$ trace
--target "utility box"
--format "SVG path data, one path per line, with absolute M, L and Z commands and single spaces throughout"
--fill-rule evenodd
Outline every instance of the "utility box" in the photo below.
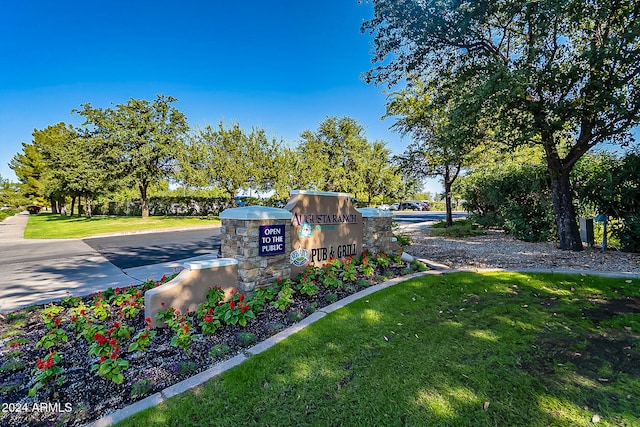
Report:
M 580 229 L 581 241 L 587 243 L 589 247 L 594 247 L 594 223 L 592 218 L 580 218 Z

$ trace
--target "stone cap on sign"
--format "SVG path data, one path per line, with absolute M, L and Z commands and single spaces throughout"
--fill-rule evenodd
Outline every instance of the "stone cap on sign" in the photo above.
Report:
M 374 208 L 356 208 L 356 210 L 360 212 L 364 218 L 373 217 L 392 217 L 393 215 L 391 211 Z
M 335 196 L 350 197 L 350 193 L 332 192 L 323 191 L 305 190 L 291 190 L 290 192 L 290 196 L 298 195 L 299 194 L 310 195 L 331 196 Z
M 237 259 L 227 258 L 215 258 L 217 259 L 199 260 L 200 261 L 185 262 L 183 265 L 185 269 L 193 270 L 197 270 L 211 268 L 222 267 L 232 265 L 237 265 L 238 263 Z
M 219 218 L 221 219 L 244 220 L 290 220 L 292 216 L 291 212 L 285 209 L 261 206 L 247 206 L 249 207 L 229 208 L 220 213 Z

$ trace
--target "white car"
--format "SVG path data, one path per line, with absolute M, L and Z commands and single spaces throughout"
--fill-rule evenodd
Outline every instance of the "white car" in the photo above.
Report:
M 389 210 L 390 208 L 390 206 L 388 205 L 383 203 L 378 206 L 378 209 L 385 210 Z
M 399 203 L 393 203 L 393 204 L 389 206 L 389 210 L 396 211 L 394 210 L 399 210 L 399 205 L 400 207 Z

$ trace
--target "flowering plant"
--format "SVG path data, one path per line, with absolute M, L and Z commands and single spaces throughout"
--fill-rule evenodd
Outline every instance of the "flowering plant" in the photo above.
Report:
M 380 267 L 385 268 L 389 266 L 390 264 L 390 259 L 388 254 L 381 250 L 380 249 L 376 255 L 375 261 Z
M 36 343 L 36 347 L 42 346 L 43 348 L 48 349 L 52 347 L 58 343 L 63 341 L 68 343 L 68 337 L 65 331 L 58 327 L 60 323 L 60 319 L 58 317 L 54 323 L 56 327 L 54 328 L 46 334 Z
M 111 357 L 101 356 L 99 362 L 91 366 L 91 371 L 97 371 L 97 374 L 111 380 L 116 384 L 122 384 L 124 377 L 123 373 L 129 366 L 129 362 L 125 360 L 118 358 L 118 354 Z
M 159 323 L 163 322 L 174 331 L 174 335 L 171 340 L 170 345 L 181 347 L 186 352 L 187 352 L 193 341 L 191 324 L 190 323 L 185 315 L 181 315 L 179 310 L 175 310 L 171 307 L 160 311 L 156 314 L 156 321 Z M 163 302 L 161 306 L 165 306 Z
M 150 329 L 151 319 L 147 317 L 145 319 L 146 325 L 145 329 L 141 331 L 133 338 L 133 342 L 128 346 L 128 352 L 141 351 L 145 351 L 149 345 L 152 338 L 156 336 L 157 332 Z
M 204 334 L 215 334 L 216 330 L 220 328 L 221 324 L 220 320 L 216 316 L 213 308 L 209 308 L 209 310 L 201 316 L 199 316 L 201 320 L 199 324 L 201 329 Z
M 60 365 L 62 358 L 55 352 L 51 352 L 43 359 L 38 359 L 36 363 L 36 368 L 32 371 L 35 375 L 35 384 L 29 391 L 29 396 L 35 396 L 38 390 L 44 386 L 48 389 L 48 384 L 55 381 L 61 386 L 65 378 L 62 374 L 65 370 Z
M 342 261 L 343 270 L 340 275 L 341 278 L 346 281 L 355 281 L 357 273 L 356 268 L 351 257 L 349 257 Z
M 167 324 L 174 330 L 174 335 L 171 340 L 170 345 L 182 348 L 186 353 L 190 347 L 193 342 L 192 330 L 191 325 L 184 315 L 178 317 L 170 326 L 168 322 Z
M 251 309 L 251 301 L 243 294 L 238 294 L 234 292 L 231 299 L 228 302 L 219 304 L 214 311 L 215 316 L 217 317 L 227 324 L 232 325 L 238 324 L 242 326 L 246 326 L 248 319 L 255 318 L 255 314 Z
M 284 311 L 288 305 L 290 305 L 293 301 L 294 290 L 291 286 L 287 284 L 286 286 L 282 286 L 280 290 L 277 295 L 277 299 L 270 304 L 279 310 Z
M 298 283 L 296 286 L 297 290 L 303 294 L 310 296 L 310 297 L 314 295 L 319 291 L 319 287 L 317 286 L 317 282 L 314 278 L 309 278 L 306 274 L 304 275 L 298 275 Z
M 107 320 L 105 319 L 109 316 L 109 309 L 110 309 L 108 304 L 102 301 L 102 299 L 98 299 L 96 300 L 95 300 L 92 307 L 93 313 L 94 316 L 101 321 Z
M 363 254 L 361 263 L 362 262 L 361 266 L 362 272 L 365 276 L 370 277 L 374 276 L 375 274 L 375 267 L 371 261 L 370 260 L 368 254 Z
M 225 293 L 219 285 L 214 287 L 209 287 L 206 296 L 206 301 L 202 303 L 198 304 L 197 314 L 199 318 L 201 318 L 212 309 L 214 309 L 218 306 L 220 302 L 224 301 Z

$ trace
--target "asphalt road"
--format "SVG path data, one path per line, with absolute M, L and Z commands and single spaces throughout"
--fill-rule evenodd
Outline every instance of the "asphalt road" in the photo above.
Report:
M 110 262 L 119 268 L 124 269 L 185 259 L 202 255 L 217 254 L 220 247 L 220 227 L 198 229 L 114 236 L 110 237 L 90 238 L 82 239 L 85 243 L 98 252 Z
M 445 212 L 435 211 L 437 212 L 425 211 L 393 211 L 394 220 L 399 223 L 414 223 L 430 221 L 437 221 L 445 219 Z M 467 214 L 463 212 L 452 212 L 453 219 L 466 218 Z

